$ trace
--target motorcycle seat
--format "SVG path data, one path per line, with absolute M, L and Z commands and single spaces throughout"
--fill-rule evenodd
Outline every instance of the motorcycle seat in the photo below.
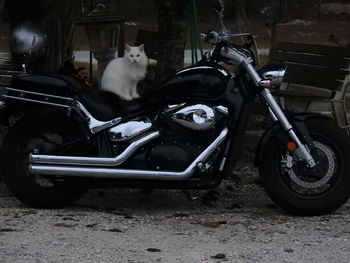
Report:
M 94 89 L 85 86 L 82 81 L 74 77 L 60 74 L 48 74 L 36 75 L 24 74 L 13 78 L 11 84 L 13 88 L 33 92 L 58 96 L 78 99 L 92 115 L 95 119 L 102 121 L 108 121 L 115 118 L 125 116 L 132 112 L 137 112 L 154 103 L 154 101 L 162 101 L 162 96 L 156 96 L 153 98 L 146 98 L 130 101 L 126 101 L 121 99 L 115 94 L 111 92 Z
M 34 75 L 26 74 L 22 74 L 13 79 L 11 84 L 13 88 L 18 89 L 34 92 L 53 95 L 65 97 L 72 97 L 80 90 L 84 87 L 83 83 L 78 79 L 74 77 L 64 75 L 56 74 Z
M 102 121 L 108 121 L 117 117 L 121 117 L 126 115 L 131 112 L 136 111 L 142 108 L 143 104 L 138 100 L 129 101 L 125 101 L 121 99 L 115 94 L 111 92 L 99 90 L 91 89 L 84 89 L 79 92 L 79 100 L 84 106 L 92 115 L 95 119 Z

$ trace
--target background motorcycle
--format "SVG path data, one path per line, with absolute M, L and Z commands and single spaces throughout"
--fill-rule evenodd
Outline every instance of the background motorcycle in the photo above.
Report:
M 344 158 L 350 154 L 349 141 L 338 127 L 321 115 L 309 114 L 285 115 L 269 91 L 271 81 L 261 77 L 254 68 L 255 56 L 248 46 L 242 46 L 229 42 L 230 34 L 212 31 L 201 36 L 215 46 L 197 65 L 179 71 L 158 89 L 139 101 L 127 103 L 120 100 L 112 93 L 94 91 L 85 87 L 76 79 L 61 75 L 23 75 L 14 77 L 9 85 L 2 88 L 1 92 L 10 112 L 26 112 L 8 132 L 1 149 L 1 167 L 5 183 L 14 195 L 29 206 L 45 208 L 52 208 L 64 206 L 79 198 L 87 187 L 115 186 L 187 189 L 208 189 L 218 186 L 224 177 L 232 173 L 239 151 L 251 104 L 258 94 L 274 124 L 265 133 L 259 144 L 256 157 L 264 187 L 271 199 L 291 214 L 312 215 L 327 213 L 341 206 L 350 196 L 349 164 Z M 220 65 L 221 62 L 236 66 L 234 75 Z

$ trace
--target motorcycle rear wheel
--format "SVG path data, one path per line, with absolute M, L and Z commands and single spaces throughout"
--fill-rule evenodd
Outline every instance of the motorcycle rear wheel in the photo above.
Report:
M 69 142 L 79 139 L 81 135 L 77 127 L 70 119 L 54 115 L 49 118 L 42 118 L 36 119 L 25 117 L 12 127 L 5 138 L 1 149 L 2 163 L 1 168 L 4 182 L 15 197 L 30 207 L 47 209 L 52 208 L 59 208 L 70 204 L 80 197 L 85 191 L 85 187 L 80 181 L 64 178 L 54 177 L 54 178 L 36 175 L 31 174 L 28 169 L 29 165 L 29 154 L 33 153 L 34 149 L 38 149 L 40 154 L 75 155 L 82 151 L 74 144 L 70 145 Z
M 284 145 L 274 138 L 268 142 L 265 149 L 260 167 L 260 175 L 265 189 L 270 198 L 282 208 L 291 214 L 309 216 L 325 214 L 335 210 L 347 201 L 350 195 L 350 163 L 347 159 L 350 155 L 350 139 L 342 130 L 333 123 L 324 119 L 310 119 L 305 122 L 315 146 L 311 153 L 316 162 L 316 166 L 312 168 L 308 168 L 305 163 L 289 153 Z

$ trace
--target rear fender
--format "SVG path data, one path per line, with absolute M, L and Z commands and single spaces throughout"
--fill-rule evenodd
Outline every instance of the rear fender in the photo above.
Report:
M 65 108 L 61 108 L 53 106 L 45 105 L 40 105 L 39 103 L 39 107 L 35 107 L 27 110 L 28 111 L 18 111 L 17 108 L 13 108 L 9 107 L 8 111 L 8 115 L 12 120 L 9 126 L 13 126 L 18 122 L 27 121 L 31 120 L 34 123 L 39 123 L 41 122 L 48 123 L 52 121 L 62 123 L 67 129 L 71 129 L 75 130 L 81 134 L 81 136 L 88 137 L 89 135 L 89 131 L 84 121 L 79 114 L 75 113 L 74 111 L 70 112 Z
M 299 138 L 311 148 L 313 147 L 313 143 L 306 127 L 305 122 L 308 119 L 324 119 L 333 120 L 325 115 L 314 113 L 299 113 L 291 114 L 285 113 L 294 130 L 297 134 Z M 275 138 L 279 139 L 283 144 L 287 144 L 289 140 L 289 136 L 287 134 L 283 129 L 277 121 L 265 131 L 258 144 L 255 155 L 254 165 L 259 167 L 265 148 L 269 141 Z

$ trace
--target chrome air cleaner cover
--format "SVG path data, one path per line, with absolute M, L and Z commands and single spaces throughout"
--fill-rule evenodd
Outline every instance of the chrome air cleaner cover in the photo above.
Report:
M 136 120 L 132 120 L 128 122 L 120 124 L 112 128 L 108 131 L 108 136 L 110 140 L 118 142 L 125 141 L 131 139 L 144 132 L 148 130 L 152 127 L 152 123 L 146 118 Z

